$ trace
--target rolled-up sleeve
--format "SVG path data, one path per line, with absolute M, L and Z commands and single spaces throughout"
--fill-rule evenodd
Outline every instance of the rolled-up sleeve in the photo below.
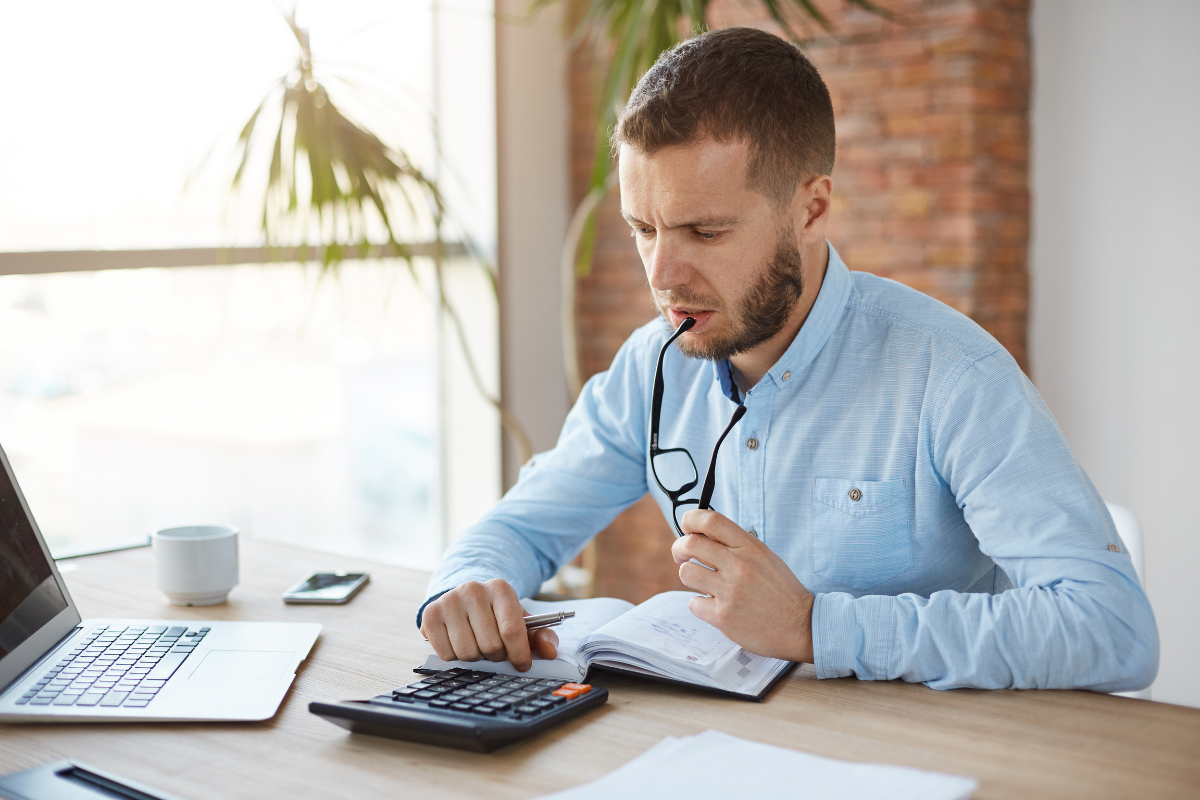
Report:
M 993 353 L 964 367 L 947 387 L 941 407 L 933 410 L 929 457 L 935 470 L 953 494 L 981 548 L 1007 575 L 1013 587 L 997 594 L 939 591 L 930 595 L 864 596 L 833 592 L 817 595 L 813 613 L 813 646 L 818 676 L 913 680 L 941 689 L 961 687 L 996 688 L 1088 689 L 1107 693 L 1148 687 L 1157 673 L 1159 645 L 1153 612 L 1104 503 L 1073 455 L 1039 395 L 1006 353 Z

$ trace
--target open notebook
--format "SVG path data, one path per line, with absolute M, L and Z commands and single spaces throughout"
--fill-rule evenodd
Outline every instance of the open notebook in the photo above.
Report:
M 576 611 L 576 616 L 555 628 L 559 638 L 558 657 L 553 660 L 535 658 L 531 670 L 519 674 L 509 662 L 446 662 L 431 653 L 420 671 L 436 671 L 456 667 L 516 675 L 583 681 L 590 667 L 595 666 L 695 686 L 759 701 L 793 663 L 755 655 L 736 645 L 714 627 L 693 616 L 687 604 L 696 593 L 677 591 L 660 594 L 637 606 L 619 599 L 603 598 L 557 602 L 521 601 L 528 614 L 538 614 L 561 610 Z

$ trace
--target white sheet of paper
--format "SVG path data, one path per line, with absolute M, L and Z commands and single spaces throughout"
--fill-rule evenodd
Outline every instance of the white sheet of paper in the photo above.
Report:
M 738 797 L 784 797 L 795 800 L 967 800 L 978 787 L 974 779 L 896 766 L 855 763 L 825 758 L 780 747 L 748 741 L 711 729 L 699 735 L 664 739 L 641 755 L 597 781 L 545 796 L 539 800 L 657 800 L 666 796 L 694 800 L 727 800 Z

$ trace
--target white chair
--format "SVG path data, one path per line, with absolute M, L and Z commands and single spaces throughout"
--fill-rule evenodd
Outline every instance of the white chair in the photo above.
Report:
M 1140 526 L 1134 514 L 1127 508 L 1109 503 L 1105 503 L 1113 519 L 1116 529 L 1130 556 L 1139 579 L 1144 587 L 1145 583 L 1142 536 Z
M 1136 573 L 1144 588 L 1145 582 L 1142 533 L 1136 517 L 1130 510 L 1122 506 L 1106 503 L 1109 512 L 1113 519 L 1117 531 L 1132 561 Z M 1121 696 L 1150 700 L 1150 688 L 1139 691 L 1116 693 Z

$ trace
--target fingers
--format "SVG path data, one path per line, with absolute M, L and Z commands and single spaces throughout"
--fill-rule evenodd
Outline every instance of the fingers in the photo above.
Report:
M 530 668 L 532 661 L 529 638 L 524 623 L 525 610 L 521 606 L 515 590 L 504 581 L 495 581 L 500 585 L 495 586 L 492 598 L 492 607 L 507 659 L 521 672 Z
M 442 616 L 443 610 L 438 606 L 440 599 L 428 605 L 423 614 L 421 631 L 423 635 L 430 643 L 438 657 L 444 661 L 450 661 L 457 660 Z
M 685 513 L 680 521 L 681 528 L 685 533 L 699 533 L 728 547 L 740 547 L 756 542 L 755 538 L 727 517 L 713 510 L 692 509 Z
M 689 561 L 679 567 L 679 577 L 682 583 L 689 588 L 702 593 L 712 595 L 717 593 L 722 583 L 722 576 L 718 573 L 694 562 Z
M 532 663 L 530 639 L 524 625 L 524 611 L 512 586 L 499 578 L 484 582 L 470 581 L 446 593 L 426 607 L 422 620 L 422 633 L 430 642 L 439 658 L 446 661 L 474 661 L 484 657 L 496 663 L 507 659 L 520 671 L 528 670 Z
M 711 597 L 693 597 L 689 602 L 689 610 L 699 619 L 715 626 L 718 621 L 716 617 L 717 605 L 716 599 Z
M 729 548 L 715 540 L 699 534 L 688 534 L 683 537 L 676 539 L 672 546 L 672 556 L 677 564 L 683 564 L 694 558 L 710 566 L 719 568 L 723 556 Z
M 506 644 L 503 640 L 494 606 L 494 591 L 485 584 L 485 592 L 471 592 L 464 597 L 464 605 L 466 609 L 470 629 L 473 634 L 476 648 L 482 656 L 493 662 L 504 661 L 507 655 Z
M 472 629 L 464 597 L 460 596 L 457 603 L 448 604 L 445 614 L 447 632 L 454 655 L 454 660 L 473 661 L 478 660 L 481 654 Z

